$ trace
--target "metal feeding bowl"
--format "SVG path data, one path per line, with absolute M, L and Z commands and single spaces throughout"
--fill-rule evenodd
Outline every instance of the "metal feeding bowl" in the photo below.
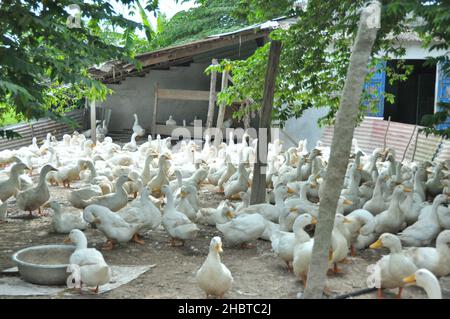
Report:
M 17 252 L 12 256 L 12 260 L 17 264 L 22 279 L 33 284 L 46 285 L 65 285 L 69 273 L 66 272 L 71 254 L 75 251 L 75 246 L 71 245 L 43 245 L 39 246 L 28 247 Z

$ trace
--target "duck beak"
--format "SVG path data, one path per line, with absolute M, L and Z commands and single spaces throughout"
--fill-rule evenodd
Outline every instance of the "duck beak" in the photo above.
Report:
M 316 189 L 317 188 L 317 184 L 315 183 L 311 183 L 310 186 L 312 189 Z
M 350 224 L 351 222 L 349 219 L 345 218 L 344 219 L 343 223 L 346 224 Z
M 216 244 L 215 246 L 215 250 L 217 253 L 221 253 L 223 252 L 222 245 L 220 244 Z
M 403 282 L 405 283 L 414 284 L 416 283 L 416 278 L 415 274 L 411 274 L 413 275 L 403 278 Z
M 290 194 L 294 194 L 295 193 L 294 189 L 290 188 L 288 188 L 287 193 Z
M 317 223 L 317 218 L 313 217 L 312 218 L 311 224 L 314 225 L 318 224 Z
M 343 204 L 348 205 L 352 205 L 353 203 L 353 202 L 347 199 L 344 199 Z
M 298 212 L 298 208 L 290 208 L 289 211 L 292 212 Z
M 234 218 L 235 216 L 233 212 L 231 211 L 227 211 L 226 215 L 229 220 L 230 218 L 230 220 Z
M 363 169 L 362 165 L 360 165 L 356 168 L 360 171 L 364 170 Z
M 329 249 L 328 259 L 330 263 L 333 259 L 334 255 L 334 254 L 332 249 Z
M 380 239 L 378 239 L 378 240 L 369 246 L 372 249 L 377 249 L 383 247 L 382 243 Z
M 92 223 L 97 224 L 101 224 L 101 220 L 97 217 L 95 217 L 92 222 Z
M 63 241 L 64 244 L 68 244 L 72 243 L 72 242 L 70 238 L 71 237 L 66 237 Z
M 182 198 L 186 197 L 187 193 L 185 191 L 181 191 L 180 193 L 181 197 L 184 197 Z
M 413 189 L 405 187 L 404 189 L 404 193 L 405 192 L 409 193 L 413 191 L 411 190 Z

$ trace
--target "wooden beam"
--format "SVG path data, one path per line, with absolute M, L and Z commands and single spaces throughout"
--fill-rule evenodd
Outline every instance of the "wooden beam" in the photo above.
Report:
M 251 32 L 239 36 L 231 35 L 218 38 L 213 38 L 190 44 L 177 47 L 170 49 L 161 50 L 160 52 L 155 52 L 151 54 L 141 56 L 137 56 L 136 59 L 140 60 L 143 66 L 146 66 L 181 58 L 196 55 L 217 49 L 254 40 L 265 37 L 270 33 L 267 29 L 256 33 L 252 30 Z
M 155 96 L 154 103 L 153 115 L 152 122 L 152 126 L 151 128 L 152 136 L 155 140 L 156 138 L 156 125 L 157 115 L 158 101 L 158 97 L 159 85 L 157 82 L 154 87 L 154 98 Z
M 258 137 L 258 143 L 256 153 L 256 161 L 254 165 L 254 169 L 250 200 L 251 204 L 265 203 L 266 193 L 266 175 L 268 144 L 270 140 L 270 133 L 271 117 L 278 69 L 281 52 L 281 41 L 275 40 L 271 43 L 267 70 L 266 72 L 263 99 L 263 105 L 260 119 Z M 261 133 L 265 133 L 265 136 L 261 136 Z
M 158 98 L 161 99 L 180 100 L 203 101 L 208 101 L 209 99 L 210 91 L 189 90 L 167 89 L 158 89 Z
M 91 126 L 90 124 L 91 132 L 91 138 L 95 146 L 96 142 L 97 144 L 96 129 L 96 114 L 95 99 L 91 101 L 90 102 L 90 114 Z
M 219 107 L 219 111 L 217 120 L 216 124 L 216 128 L 221 129 L 222 129 L 224 120 L 226 104 L 225 103 L 221 103 Z M 227 79 L 228 71 L 224 70 L 222 74 L 221 91 L 225 91 L 228 86 L 228 77 Z M 222 141 L 216 138 L 214 140 L 216 147 L 222 142 Z
M 206 128 L 211 128 L 213 124 L 214 115 L 216 99 L 216 95 L 217 95 L 216 91 L 217 75 L 217 71 L 212 70 L 211 74 L 210 87 L 209 98 L 209 102 L 208 113 L 207 117 Z M 213 59 L 212 61 L 212 65 L 218 65 L 218 63 L 217 59 Z

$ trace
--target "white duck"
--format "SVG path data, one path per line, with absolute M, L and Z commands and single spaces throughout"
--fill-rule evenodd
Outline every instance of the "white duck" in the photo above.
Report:
M 223 252 L 221 238 L 217 236 L 212 238 L 209 249 L 209 253 L 205 261 L 196 273 L 196 281 L 198 285 L 205 293 L 207 298 L 211 295 L 218 296 L 221 300 L 225 293 L 230 290 L 233 283 L 233 278 L 229 270 L 221 261 L 219 254 Z
M 304 214 L 299 216 L 298 216 L 294 223 L 293 228 L 294 232 L 277 231 L 273 231 L 270 236 L 270 239 L 273 251 L 287 264 L 288 271 L 292 271 L 291 263 L 294 257 L 294 248 L 297 243 L 302 243 L 310 240 L 310 236 L 305 232 L 304 228 L 309 225 L 313 225 L 317 223 L 317 219 L 308 214 Z
M 135 152 L 139 149 L 138 148 L 136 141 L 137 133 L 133 133 L 131 137 L 131 138 L 130 142 L 126 143 L 122 148 L 123 151 L 131 152 Z
M 116 181 L 116 192 L 104 195 L 91 197 L 87 200 L 81 201 L 83 208 L 89 205 L 101 205 L 108 208 L 113 211 L 117 211 L 124 207 L 128 202 L 128 195 L 126 191 L 123 186 L 125 182 L 129 181 L 128 176 L 122 174 Z
M 435 276 L 440 277 L 447 276 L 450 272 L 450 250 L 449 246 L 450 240 L 450 230 L 446 230 L 441 232 L 438 236 L 436 240 L 436 247 L 414 247 L 405 249 L 404 253 L 412 259 L 415 265 L 419 268 L 423 268 L 427 269 L 432 272 Z
M 139 125 L 138 118 L 137 114 L 134 114 L 134 123 L 132 128 L 134 133 L 139 137 L 143 137 L 145 133 L 145 129 L 144 129 Z
M 374 232 L 375 224 L 375 220 L 373 215 L 368 211 L 363 209 L 359 209 L 352 212 L 346 216 L 347 221 L 345 225 L 348 231 L 343 233 L 346 238 L 348 244 L 350 247 L 352 257 L 356 255 L 355 249 L 355 245 L 362 240 L 361 236 L 362 237 L 370 236 Z
M 52 224 L 53 228 L 56 233 L 61 233 L 66 234 L 71 232 L 71 230 L 76 229 L 83 230 L 87 228 L 88 224 L 84 220 L 82 211 L 70 212 L 63 212 L 59 203 L 55 201 L 51 201 L 49 206 L 53 209 L 54 213 L 52 217 Z
M 221 224 L 225 223 L 229 221 L 235 217 L 235 215 L 228 200 L 224 200 L 219 204 L 217 208 L 201 208 L 196 217 L 197 222 L 203 224 L 215 226 L 217 224 Z
M 194 209 L 190 203 L 187 197 L 190 191 L 186 186 L 182 186 L 180 190 L 180 199 L 176 206 L 176 210 L 185 214 L 192 221 L 196 219 L 197 215 L 197 210 Z
M 69 263 L 73 265 L 78 265 L 80 272 L 79 274 L 82 286 L 84 284 L 89 287 L 97 287 L 92 291 L 98 294 L 99 286 L 109 283 L 111 279 L 111 269 L 106 263 L 101 253 L 94 248 L 87 248 L 87 239 L 83 232 L 77 229 L 75 229 L 70 232 L 69 238 L 64 241 L 67 243 L 73 242 L 77 247 L 70 257 Z
M 440 286 L 438 279 L 434 276 L 432 272 L 431 272 L 426 269 L 418 269 L 414 274 L 410 276 L 403 279 L 405 284 L 412 284 L 423 288 L 425 291 L 429 299 L 442 299 L 442 294 Z
M 223 224 L 217 224 L 216 226 L 218 230 L 222 233 L 226 241 L 233 245 L 241 245 L 241 248 L 249 247 L 248 243 L 255 240 L 261 236 L 265 230 L 266 226 L 266 222 L 265 218 L 258 214 L 242 214 L 228 222 Z
M 447 202 L 447 195 L 443 194 L 436 196 L 431 207 L 431 211 L 428 211 L 421 214 L 418 221 L 412 225 L 402 231 L 399 235 L 400 239 L 405 246 L 424 246 L 429 245 L 431 241 L 435 239 L 439 232 L 441 228 L 439 223 L 438 214 L 438 210 L 440 205 Z
M 274 190 L 275 196 L 275 200 L 276 204 L 273 205 L 266 203 L 250 205 L 247 207 L 239 211 L 239 214 L 253 214 L 257 213 L 261 215 L 266 219 L 273 222 L 278 222 L 281 214 L 287 208 L 284 202 L 284 197 L 289 193 L 293 193 L 294 191 L 286 186 L 280 185 Z
M 7 202 L 2 202 L 0 199 L 0 223 L 5 222 L 6 222 L 7 214 Z
M 397 232 L 406 227 L 406 224 L 403 212 L 400 208 L 400 204 L 401 200 L 405 198 L 404 192 L 411 192 L 412 190 L 403 186 L 404 185 L 398 185 L 394 190 L 390 205 L 388 209 L 375 217 L 375 224 L 376 222 L 375 231 L 376 233 L 381 234 L 385 232 L 397 233 Z
M 174 120 L 172 115 L 170 115 L 168 120 L 166 120 L 166 125 L 169 126 L 176 126 L 177 124 L 178 123 Z
M 387 209 L 388 209 L 388 205 L 384 200 L 384 198 L 382 192 L 382 187 L 383 183 L 387 180 L 388 176 L 384 174 L 380 174 L 377 179 L 376 182 L 372 198 L 365 203 L 362 208 L 370 212 L 374 215 L 378 215 L 379 214 Z
M 171 237 L 172 246 L 174 246 L 176 241 L 180 241 L 183 246 L 186 239 L 187 240 L 195 238 L 199 230 L 196 224 L 192 223 L 187 216 L 180 212 L 175 209 L 173 194 L 168 185 L 164 185 L 161 190 L 165 195 L 167 199 L 167 203 L 164 208 L 164 212 L 162 220 L 162 224 Z
M 224 185 L 224 193 L 226 198 L 231 198 L 235 196 L 241 192 L 246 192 L 249 186 L 248 184 L 247 173 L 245 169 L 245 163 L 240 163 L 238 169 L 238 176 L 237 180 L 229 182 Z
M 8 179 L 0 182 L 0 200 L 4 202 L 10 197 L 15 195 L 18 191 L 20 186 L 19 176 L 23 173 L 25 169 L 28 169 L 27 165 L 23 163 L 16 163 L 18 164 L 14 164 L 10 171 Z
M 32 216 L 32 211 L 38 209 L 40 217 L 42 215 L 41 210 L 41 206 L 47 202 L 50 198 L 50 194 L 48 186 L 46 180 L 46 175 L 51 171 L 56 171 L 56 169 L 50 165 L 45 165 L 41 170 L 37 186 L 28 189 L 24 191 L 20 192 L 16 194 L 17 204 L 18 208 L 22 210 L 30 212 L 30 216 Z
M 385 233 L 380 236 L 378 240 L 369 247 L 375 249 L 383 247 L 387 247 L 390 250 L 390 254 L 382 257 L 376 264 L 376 265 L 380 272 L 379 274 L 380 284 L 378 288 L 378 298 L 382 298 L 382 288 L 399 288 L 397 298 L 401 298 L 404 285 L 403 278 L 410 276 L 417 270 L 417 267 L 409 257 L 403 253 L 400 239 L 396 236 L 390 233 Z
M 107 239 L 106 245 L 102 249 L 109 250 L 113 249 L 115 242 L 124 243 L 128 242 L 132 239 L 136 239 L 135 235 L 141 225 L 137 224 L 129 224 L 118 214 L 103 206 L 94 204 L 86 207 L 83 213 L 83 217 L 86 222 L 96 225 L 97 229 L 103 233 Z

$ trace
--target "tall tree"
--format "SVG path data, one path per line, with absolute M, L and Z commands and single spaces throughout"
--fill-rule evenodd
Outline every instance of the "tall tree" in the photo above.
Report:
M 331 148 L 330 156 L 320 200 L 317 226 L 315 231 L 314 242 L 308 276 L 307 286 L 304 294 L 304 298 L 320 298 L 324 290 L 328 265 L 328 254 L 338 201 L 343 185 L 352 143 L 353 135 L 357 117 L 359 101 L 361 100 L 365 78 L 368 72 L 367 66 L 372 52 L 372 48 L 376 38 L 379 26 L 381 8 L 379 1 L 375 1 L 363 9 L 357 35 L 350 59 L 349 66 L 338 112 L 337 112 Z

